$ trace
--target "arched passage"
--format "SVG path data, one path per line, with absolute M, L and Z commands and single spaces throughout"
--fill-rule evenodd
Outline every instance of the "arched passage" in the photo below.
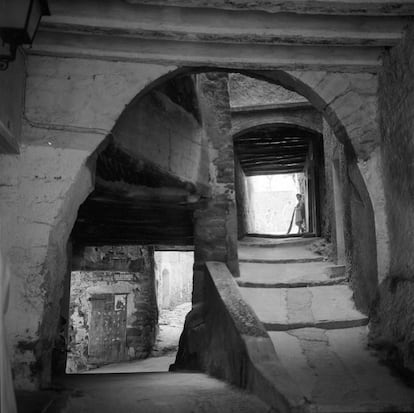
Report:
M 50 349 L 53 345 L 49 336 L 44 333 L 56 330 L 58 322 L 57 313 L 49 303 L 59 301 L 59 290 L 64 269 L 56 266 L 55 252 L 57 247 L 54 240 L 67 238 L 72 230 L 65 217 L 59 214 L 60 206 L 69 187 L 76 185 L 78 171 L 71 172 L 64 184 L 59 178 L 65 171 L 65 163 L 78 153 L 72 147 L 81 146 L 82 168 L 86 166 L 88 157 L 92 162 L 96 154 L 104 149 L 101 144 L 112 129 L 116 119 L 157 86 L 178 76 L 212 71 L 208 68 L 186 68 L 128 63 L 104 64 L 83 62 L 68 77 L 65 59 L 39 58 L 39 64 L 32 70 L 28 80 L 26 133 L 38 144 L 60 148 L 60 161 L 46 174 L 42 175 L 46 157 L 31 151 L 32 164 L 38 165 L 38 179 L 50 178 L 57 188 L 50 199 L 49 188 L 43 187 L 36 191 L 25 191 L 31 180 L 19 182 L 19 192 L 7 187 L 3 188 L 4 196 L 11 200 L 21 196 L 20 202 L 31 205 L 43 195 L 49 203 L 60 201 L 48 210 L 54 217 L 47 216 L 42 227 L 42 248 L 34 259 L 34 267 L 26 260 L 24 268 L 20 268 L 21 255 L 15 253 L 13 265 L 16 271 L 21 274 L 20 280 L 13 281 L 15 293 L 32 278 L 32 267 L 37 268 L 38 278 L 25 299 L 35 300 L 38 310 L 30 322 L 28 332 L 12 331 L 17 363 L 25 366 L 22 376 L 30 376 L 28 364 L 35 365 L 41 358 L 44 367 L 32 374 L 36 383 L 42 375 L 42 382 L 47 384 Z M 362 171 L 373 203 L 377 241 L 380 274 L 384 275 L 387 261 L 387 239 L 385 229 L 385 215 L 383 211 L 382 184 L 378 177 L 381 164 L 375 150 L 375 106 L 371 103 L 376 90 L 376 80 L 372 75 L 344 74 L 319 72 L 239 71 L 247 75 L 272 82 L 294 90 L 306 97 L 314 106 L 321 110 L 338 139 L 342 140 Z M 55 98 L 49 100 L 48 91 L 56 81 L 61 81 L 68 98 L 68 106 L 61 108 Z M 77 209 L 92 188 L 88 187 L 81 194 L 77 193 L 76 201 L 65 199 L 72 211 Z M 52 76 L 43 74 L 42 70 L 52 62 L 57 66 Z M 19 224 L 19 234 L 29 234 L 30 230 L 22 220 Z M 16 170 L 21 168 L 23 157 L 12 161 Z M 39 217 L 34 209 L 28 216 L 39 223 Z M 217 68 L 213 71 L 230 72 L 232 68 Z M 4 215 L 18 218 L 5 207 Z M 191 194 L 185 186 L 184 198 Z M 11 243 L 19 246 L 19 240 L 12 239 Z M 21 311 L 17 308 L 11 308 L 11 313 Z M 95 171 L 92 165 L 91 170 L 92 181 Z M 10 165 L 2 164 L 5 169 Z
M 297 192 L 304 192 L 306 216 L 305 223 L 306 232 L 320 236 L 320 202 L 323 196 L 320 190 L 324 183 L 324 165 L 322 135 L 317 131 L 294 124 L 278 123 L 260 125 L 240 131 L 234 137 L 236 172 L 236 180 L 239 232 L 239 237 L 249 233 L 257 233 L 286 235 Z M 248 194 L 253 188 L 245 182 L 249 177 L 258 176 L 289 175 L 300 173 L 301 178 L 295 191 L 292 187 L 291 199 L 286 198 L 287 194 L 274 192 L 255 196 L 259 196 L 261 200 L 252 201 L 252 194 Z M 251 202 L 255 202 L 256 214 L 252 207 Z M 258 223 L 262 233 L 255 228 Z

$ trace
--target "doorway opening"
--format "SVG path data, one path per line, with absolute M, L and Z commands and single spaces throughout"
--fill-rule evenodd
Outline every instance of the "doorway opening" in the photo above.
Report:
M 304 173 L 290 173 L 288 174 L 264 175 L 251 176 L 246 178 L 247 182 L 249 205 L 248 209 L 252 211 L 252 230 L 255 234 L 278 235 L 287 235 L 299 232 L 294 224 L 295 216 L 295 208 L 297 201 L 296 194 L 304 194 Z
M 155 261 L 155 275 L 156 281 L 157 303 L 159 312 L 158 325 L 158 332 L 156 342 L 151 356 L 158 357 L 166 357 L 170 359 L 170 365 L 174 362 L 178 346 L 179 339 L 184 327 L 185 316 L 191 310 L 192 300 L 193 278 L 194 252 L 190 251 L 155 251 L 154 257 Z
M 186 314 L 191 310 L 193 251 L 157 251 L 151 246 L 104 246 L 84 247 L 73 253 L 71 277 L 67 342 L 66 374 L 91 373 L 126 373 L 168 371 L 169 367 L 175 360 L 180 335 L 183 329 Z

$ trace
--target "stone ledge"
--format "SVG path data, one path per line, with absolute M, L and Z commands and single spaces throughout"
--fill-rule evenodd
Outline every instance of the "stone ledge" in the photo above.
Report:
M 226 329 L 233 330 L 238 340 L 238 346 L 242 348 L 241 354 L 245 353 L 242 362 L 244 366 L 244 378 L 236 378 L 240 385 L 255 394 L 280 412 L 298 412 L 309 411 L 305 398 L 297 389 L 296 384 L 281 364 L 268 334 L 254 312 L 245 302 L 240 293 L 235 280 L 225 264 L 218 262 L 206 262 L 207 269 L 206 274 L 210 282 L 209 292 L 215 295 L 223 305 L 219 308 L 210 309 L 209 311 L 221 311 L 225 313 L 220 319 L 230 322 Z

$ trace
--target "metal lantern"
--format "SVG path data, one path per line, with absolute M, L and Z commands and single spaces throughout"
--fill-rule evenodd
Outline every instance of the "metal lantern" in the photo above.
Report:
M 35 36 L 42 15 L 50 15 L 47 1 L 43 0 L 0 0 L 0 36 L 3 44 L 1 50 L 5 50 L 9 52 L 0 54 L 0 65 L 3 69 L 7 68 L 9 62 L 15 60 L 16 51 L 18 46 L 24 44 L 31 44 Z

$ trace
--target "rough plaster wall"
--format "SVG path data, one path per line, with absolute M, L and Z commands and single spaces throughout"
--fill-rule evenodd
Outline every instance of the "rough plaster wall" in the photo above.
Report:
M 301 95 L 274 84 L 259 80 L 236 73 L 231 73 L 229 76 L 229 81 L 230 103 L 231 107 L 251 106 L 256 105 L 273 104 L 291 102 L 301 102 L 306 101 Z
M 350 246 L 351 264 L 351 285 L 353 289 L 355 302 L 358 308 L 368 314 L 376 294 L 378 284 L 377 263 L 376 237 L 374 215 L 371 201 L 363 179 L 356 163 L 347 158 L 347 170 L 349 182 L 351 238 Z
M 69 349 L 67 368 L 67 372 L 73 373 L 87 369 L 90 365 L 88 358 L 88 335 L 91 312 L 90 297 L 97 294 L 127 294 L 126 355 L 126 359 L 138 359 L 147 357 L 151 351 L 155 342 L 156 328 L 158 320 L 158 313 L 156 299 L 153 252 L 150 247 L 94 247 L 99 258 L 94 263 L 95 265 L 109 270 L 79 271 L 72 272 L 71 291 Z M 108 360 L 101 359 L 98 363 L 95 359 L 93 365 L 105 364 Z M 133 268 L 134 272 L 122 270 Z
M 95 61 L 81 59 L 29 56 L 27 67 L 26 96 L 20 155 L 2 155 L 0 161 L 0 213 L 6 224 L 2 232 L 7 234 L 7 242 L 2 241 L 2 247 L 10 261 L 13 274 L 11 289 L 11 305 L 7 320 L 15 383 L 16 388 L 32 389 L 49 383 L 52 347 L 58 325 L 60 311 L 59 307 L 66 264 L 66 244 L 79 206 L 94 187 L 92 176 L 86 163 L 89 156 L 103 140 L 124 108 L 135 95 L 157 78 L 175 69 L 175 67 L 128 63 Z
M 88 153 L 71 149 L 67 150 L 36 146 L 22 146 L 20 155 L 2 155 L 0 162 L 0 215 L 6 217 L 9 249 L 8 254 L 13 274 L 11 289 L 11 304 L 7 319 L 9 338 L 9 343 L 12 348 L 15 383 L 17 387 L 31 388 L 37 385 L 40 379 L 47 382 L 50 372 L 50 359 L 54 338 L 57 328 L 61 287 L 66 269 L 66 244 L 76 216 L 77 207 L 86 197 L 92 188 L 91 173 L 86 164 Z
M 343 145 L 338 142 L 329 126 L 324 124 L 324 148 L 326 168 L 326 178 L 327 188 L 325 202 L 326 217 L 324 223 L 324 233 L 330 234 L 335 252 L 337 247 L 336 238 L 336 231 L 343 226 L 345 246 L 345 262 L 347 274 L 354 292 L 354 297 L 357 307 L 368 314 L 374 299 L 378 282 L 377 277 L 377 256 L 374 217 L 371 201 L 364 182 L 355 160 L 352 156 L 346 154 Z M 343 224 L 336 222 L 334 210 L 335 209 L 332 163 L 335 159 L 337 163 L 339 179 L 341 188 L 338 188 L 344 204 L 344 211 Z
M 414 126 L 414 25 L 410 26 L 402 43 L 385 55 L 383 68 L 379 81 L 379 97 L 383 163 L 384 167 L 383 171 L 386 191 L 386 205 L 389 223 L 391 258 L 389 276 L 380 286 L 376 310 L 372 322 L 372 342 L 387 351 L 383 354 L 414 372 L 414 252 Z
M 204 144 L 202 130 L 196 119 L 181 107 L 173 102 L 164 94 L 155 91 L 145 96 L 129 108 L 121 117 L 114 130 L 115 141 L 130 154 L 142 159 L 150 161 L 162 170 L 172 174 L 186 181 L 208 185 L 208 165 L 207 148 Z
M 47 125 L 66 125 L 71 127 L 98 128 L 102 130 L 110 131 L 127 104 L 131 102 L 136 95 L 155 80 L 176 68 L 171 66 L 161 66 L 150 64 L 122 62 L 112 62 L 88 59 L 29 56 L 28 62 L 28 72 L 26 96 L 26 115 L 29 120 Z

